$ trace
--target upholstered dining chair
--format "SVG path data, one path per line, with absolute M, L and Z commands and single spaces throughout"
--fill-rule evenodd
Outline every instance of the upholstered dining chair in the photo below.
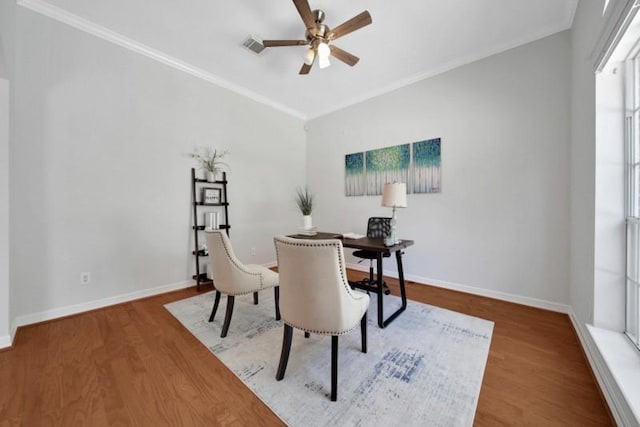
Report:
M 368 219 L 367 232 L 367 237 L 372 238 L 384 238 L 388 236 L 391 231 L 391 217 L 371 217 Z M 377 260 L 378 253 L 376 252 L 364 250 L 355 250 L 352 255 L 361 259 L 359 262 L 366 259 L 369 260 L 369 278 L 363 281 L 369 285 L 375 285 L 377 281 L 374 275 L 373 261 Z M 390 292 L 385 282 L 383 282 L 383 287 L 385 294 L 389 295 Z M 389 257 L 391 253 L 383 253 L 382 257 Z
M 265 289 L 274 288 L 276 320 L 280 320 L 279 301 L 279 275 L 264 266 L 251 264 L 243 264 L 236 258 L 229 239 L 223 230 L 206 230 L 205 234 L 215 289 L 216 291 L 214 303 L 208 322 L 213 322 L 219 304 L 221 293 L 227 294 L 227 302 L 226 313 L 220 337 L 226 337 L 233 312 L 235 296 L 254 293 L 254 304 L 258 304 L 257 292 Z
M 284 236 L 279 236 L 274 239 L 276 248 L 280 281 L 280 308 L 284 326 L 284 331 L 281 355 L 276 377 L 279 382 L 284 378 L 290 352 L 294 328 L 303 330 L 306 336 L 310 333 L 331 336 L 331 401 L 337 401 L 338 347 L 338 337 L 348 333 L 360 324 L 362 353 L 367 353 L 367 311 L 369 304 L 369 296 L 364 293 L 352 290 L 348 284 L 342 242 L 337 239 L 318 240 L 296 239 Z

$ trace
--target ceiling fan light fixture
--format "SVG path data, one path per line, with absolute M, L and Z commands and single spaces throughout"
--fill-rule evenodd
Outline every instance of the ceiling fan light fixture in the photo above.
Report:
M 319 56 L 318 63 L 320 69 L 322 69 L 326 68 L 330 66 L 330 62 L 328 57 Z
M 309 48 L 305 53 L 303 57 L 304 63 L 307 65 L 312 65 L 315 58 L 316 54 L 313 48 Z
M 328 45 L 328 44 L 321 40 L 318 44 L 317 49 L 318 55 L 321 60 L 324 59 L 328 59 L 331 53 L 330 49 Z
M 320 69 L 328 68 L 330 65 L 329 57 L 331 53 L 331 51 L 327 43 L 320 41 L 317 46 L 318 64 Z

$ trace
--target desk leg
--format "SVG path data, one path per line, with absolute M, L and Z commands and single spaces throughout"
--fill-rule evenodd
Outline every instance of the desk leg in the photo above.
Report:
M 392 314 L 384 321 L 382 317 L 382 283 L 381 275 L 380 273 L 378 284 L 378 323 L 380 328 L 384 328 L 389 324 L 406 309 L 407 305 L 406 291 L 405 286 L 403 269 L 401 256 L 402 252 L 400 251 L 396 251 L 396 258 L 399 277 L 399 283 L 402 303 L 401 307 Z M 382 258 L 380 255 L 378 266 L 378 271 L 381 272 L 382 264 Z
M 380 328 L 384 328 L 386 326 L 385 322 L 383 318 L 383 259 L 382 254 L 380 251 L 377 256 L 377 297 L 378 319 L 378 324 Z
M 402 305 L 402 310 L 406 309 L 407 305 L 407 301 L 404 276 L 402 261 L 402 251 L 396 251 L 396 258 L 399 277 L 399 283 L 401 295 Z

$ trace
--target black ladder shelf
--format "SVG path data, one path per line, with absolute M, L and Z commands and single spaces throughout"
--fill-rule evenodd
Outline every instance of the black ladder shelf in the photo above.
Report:
M 230 227 L 229 223 L 228 210 L 229 205 L 227 197 L 227 182 L 226 172 L 222 172 L 222 180 L 218 180 L 210 182 L 205 179 L 196 178 L 195 172 L 195 168 L 191 168 L 191 175 L 193 219 L 194 247 L 193 253 L 195 260 L 195 273 L 192 277 L 196 282 L 196 287 L 199 292 L 201 285 L 209 285 L 213 284 L 213 280 L 207 276 L 206 271 L 200 271 L 204 267 L 199 258 L 208 256 L 209 254 L 199 249 L 200 236 L 199 232 L 205 230 L 205 225 L 200 223 L 199 215 L 205 212 L 198 209 L 200 207 L 215 208 L 215 211 L 219 211 L 218 208 L 223 211 L 223 217 L 220 222 L 219 229 L 224 229 L 228 236 Z M 208 185 L 212 186 L 208 188 L 219 188 L 221 191 L 221 198 L 219 203 L 205 203 L 202 195 L 202 191 Z

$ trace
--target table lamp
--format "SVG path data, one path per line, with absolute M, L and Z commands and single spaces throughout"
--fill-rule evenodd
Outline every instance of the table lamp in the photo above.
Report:
M 385 183 L 383 190 L 383 195 L 381 205 L 386 207 L 390 207 L 393 209 L 392 218 L 390 223 L 391 227 L 390 234 L 385 239 L 385 246 L 392 246 L 397 243 L 396 234 L 396 208 L 403 208 L 407 207 L 406 184 L 394 182 L 395 183 Z

